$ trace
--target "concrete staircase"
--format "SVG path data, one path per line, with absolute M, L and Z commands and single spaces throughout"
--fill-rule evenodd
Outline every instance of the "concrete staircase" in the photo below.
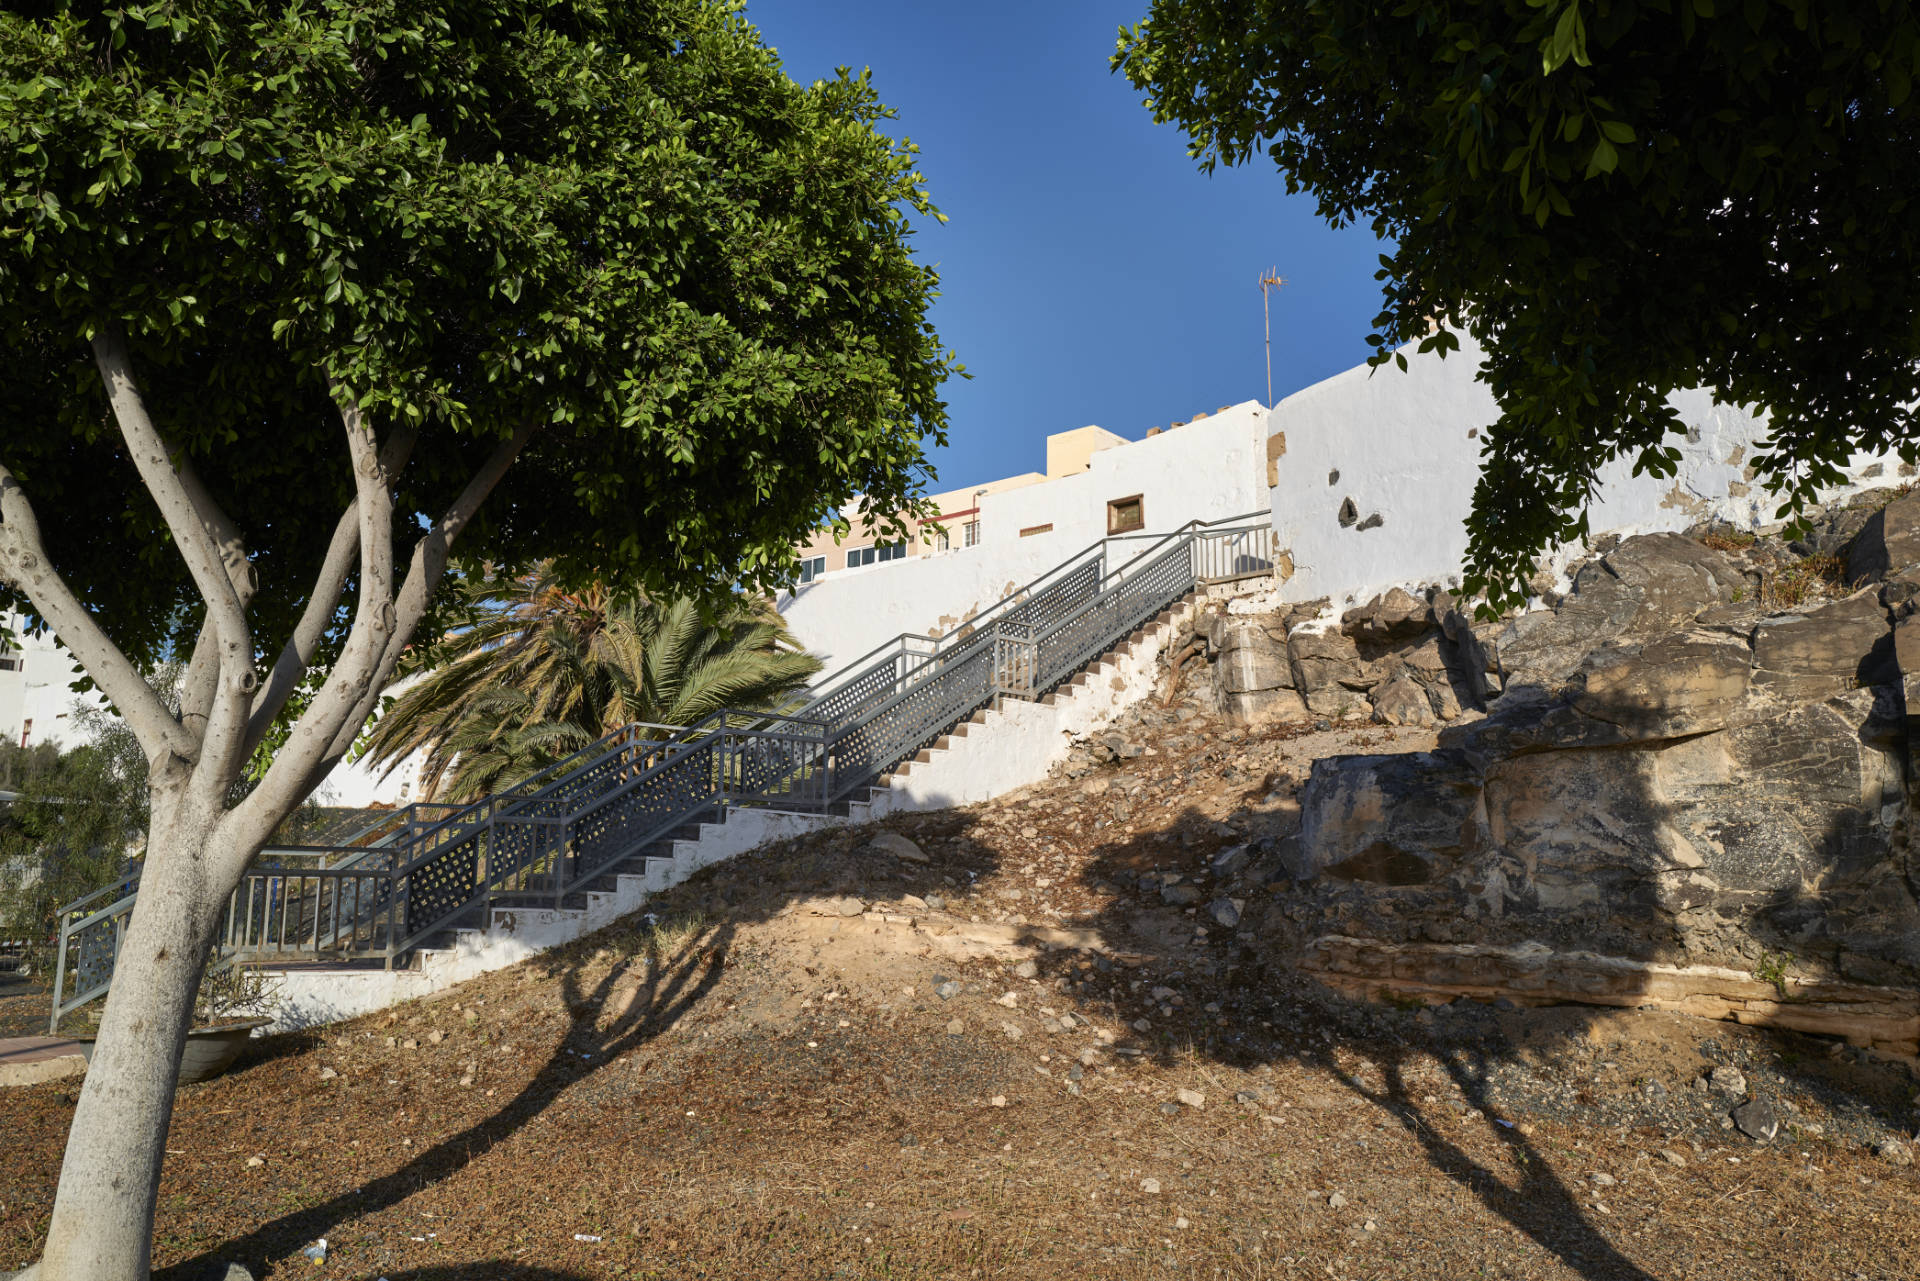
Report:
M 925 811 L 985 802 L 1042 779 L 1076 739 L 1099 731 L 1156 688 L 1159 657 L 1176 635 L 1209 600 L 1259 593 L 1273 586 L 1268 577 L 1196 589 L 1036 702 L 1007 700 L 974 714 L 880 778 L 864 798 L 843 802 L 828 813 L 801 813 L 761 807 L 732 807 L 680 828 L 582 886 L 557 897 L 536 879 L 523 890 L 494 895 L 489 906 L 458 922 L 415 951 L 410 968 L 300 966 L 268 972 L 277 991 L 277 1028 L 301 1027 L 334 1021 L 427 995 L 564 944 L 646 907 L 653 896 L 675 887 L 706 867 L 762 845 L 832 827 L 865 824 L 896 813 Z

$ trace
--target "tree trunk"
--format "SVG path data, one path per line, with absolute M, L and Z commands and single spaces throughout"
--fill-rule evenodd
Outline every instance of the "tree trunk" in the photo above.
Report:
M 72 1122 L 53 1214 L 36 1281 L 148 1281 L 153 1214 L 173 1105 L 180 1058 L 227 886 L 213 883 L 209 873 L 223 862 L 212 848 L 218 812 L 179 813 L 164 819 L 157 804 L 138 899 L 122 943 L 95 1048 Z

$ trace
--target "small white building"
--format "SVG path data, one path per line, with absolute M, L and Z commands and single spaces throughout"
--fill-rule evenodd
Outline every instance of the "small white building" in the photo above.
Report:
M 0 614 L 0 627 L 7 635 L 0 648 L 0 738 L 19 747 L 50 743 L 64 751 L 85 741 L 74 722 L 74 710 L 85 702 L 102 703 L 97 694 L 78 695 L 70 686 L 83 675 L 78 665 L 51 634 L 28 635 L 21 616 L 11 612 Z

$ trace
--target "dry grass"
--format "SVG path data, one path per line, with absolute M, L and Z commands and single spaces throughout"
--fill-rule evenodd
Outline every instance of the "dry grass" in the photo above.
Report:
M 1850 587 L 1846 580 L 1846 564 L 1843 558 L 1831 554 L 1806 557 L 1786 571 L 1768 575 L 1763 583 L 1761 601 L 1770 608 L 1791 609 L 1808 603 L 1846 594 Z
M 155 1242 L 163 1281 L 192 1281 L 214 1260 L 242 1260 L 262 1275 L 432 1281 L 729 1278 L 1550 1278 L 1555 1279 L 1908 1277 L 1920 1272 L 1920 1179 L 1829 1143 L 1760 1150 L 1736 1137 L 1699 1145 L 1654 1133 L 1506 1111 L 1487 1092 L 1479 1047 L 1364 1040 L 1294 1015 L 1234 1053 L 1197 1019 L 1140 1057 L 1101 1052 L 1082 1070 L 1078 1056 L 1096 1037 L 1044 1031 L 1044 1007 L 1124 1030 L 1102 1003 L 1077 1001 L 1059 980 L 1014 981 L 1001 966 L 901 957 L 886 989 L 848 982 L 870 959 L 861 920 L 798 934 L 793 920 L 748 913 L 696 923 L 689 909 L 654 927 L 613 928 L 562 954 L 483 978 L 444 998 L 261 1045 L 239 1072 L 180 1093 Z M 72 1095 L 55 1084 L 9 1093 L 0 1134 L 0 1268 L 27 1262 L 44 1230 Z M 322 1234 L 332 1249 L 324 1274 L 305 1267 L 297 1251 Z M 929 989 L 942 974 L 969 980 L 965 995 L 942 1002 Z M 1172 1104 L 1181 1089 L 1201 1092 L 1202 1109 Z M 993 1003 L 1014 988 L 1018 1009 Z
M 1788 1116 L 1825 1133 L 1761 1147 L 1720 1128 L 1689 1086 L 1705 1059 L 1688 1037 L 1637 1048 L 1617 1031 L 1658 1017 L 1723 1047 L 1764 1033 L 1662 1016 L 1567 1014 L 1557 1026 L 1515 1013 L 1507 1048 L 1459 1012 L 1441 1018 L 1325 1004 L 1259 959 L 1253 930 L 1193 942 L 1193 916 L 1101 885 L 1122 870 L 1203 865 L 1250 804 L 1288 808 L 1270 770 L 1328 751 L 1419 746 L 1408 731 L 1274 732 L 1255 744 L 1194 724 L 1202 748 L 1159 737 L 1159 754 L 1126 767 L 1146 787 L 1087 794 L 1067 779 L 991 807 L 895 820 L 932 858 L 913 867 L 863 853 L 858 833 L 826 834 L 721 864 L 591 938 L 435 998 L 318 1031 L 260 1042 L 230 1076 L 179 1093 L 154 1243 L 161 1281 L 199 1281 L 213 1261 L 245 1262 L 259 1278 L 518 1281 L 1065 1278 L 1596 1281 L 1893 1278 L 1920 1276 L 1920 1175 L 1876 1161 L 1808 1091 Z M 0 1269 L 29 1262 L 43 1238 L 72 1106 L 71 1086 L 58 1083 L 0 1094 Z M 1093 924 L 1148 960 L 1138 968 L 1083 952 L 1046 952 L 1026 979 L 1002 955 L 957 962 L 936 948 L 939 931 L 1020 917 L 1069 926 Z M 1705 1121 L 1667 1130 L 1631 1108 L 1653 1078 Z M 811 915 L 799 904 L 849 892 L 876 906 L 874 918 Z M 325 1269 L 308 1268 L 298 1251 L 319 1235 L 331 1244 Z M 1093 830 L 1094 803 L 1137 837 Z M 937 921 L 921 910 L 936 893 L 948 902 Z M 1183 1089 L 1205 1096 L 1199 1110 L 1174 1102 Z M 936 996 L 939 979 L 961 980 L 959 996 Z M 885 920 L 910 911 L 923 930 Z
M 1739 551 L 1753 546 L 1757 540 L 1755 535 L 1749 532 L 1732 529 L 1711 531 L 1699 539 L 1707 547 L 1724 552 Z

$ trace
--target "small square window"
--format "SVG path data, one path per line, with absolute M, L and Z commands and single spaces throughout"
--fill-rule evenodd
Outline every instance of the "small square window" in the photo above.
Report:
M 873 564 L 876 560 L 876 549 L 872 545 L 858 548 L 849 549 L 846 555 L 846 568 L 855 568 Z
M 826 561 L 824 556 L 802 559 L 801 564 L 800 583 L 805 584 L 813 581 L 825 573 Z
M 1129 497 L 1110 501 L 1107 505 L 1107 531 L 1109 535 L 1140 531 L 1145 527 L 1143 496 L 1138 494 Z
M 907 551 L 907 545 L 903 542 L 898 543 L 884 544 L 878 546 L 878 560 L 883 563 L 892 560 L 905 558 Z

